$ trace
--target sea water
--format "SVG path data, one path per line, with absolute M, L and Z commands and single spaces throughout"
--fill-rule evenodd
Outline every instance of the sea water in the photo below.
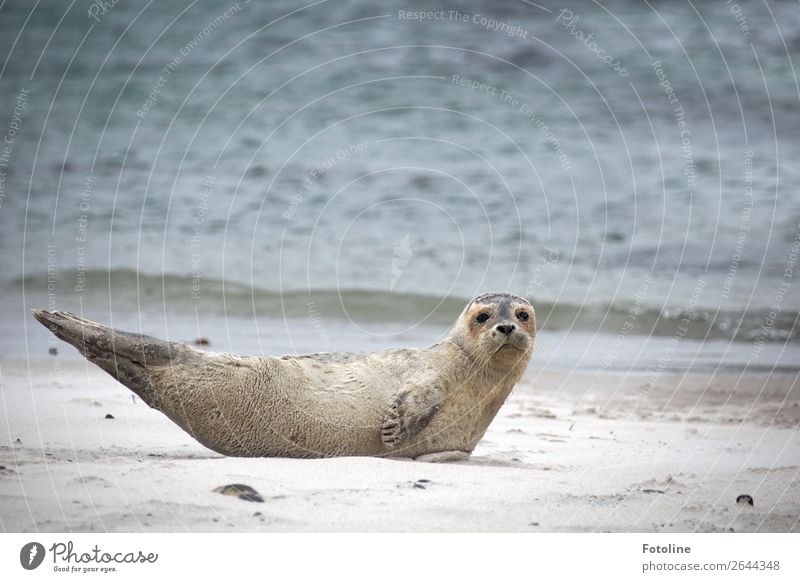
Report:
M 794 67 L 800 60 L 800 22 L 793 2 L 712 2 L 694 6 L 620 1 L 567 7 L 556 3 L 369 3 L 333 0 L 316 4 L 236 2 L 147 3 L 122 1 L 111 3 L 6 2 L 0 10 L 0 141 L 0 302 L 7 325 L 28 329 L 30 307 L 70 308 L 94 319 L 130 321 L 137 328 L 168 333 L 182 317 L 230 338 L 260 321 L 285 322 L 288 336 L 260 348 L 289 351 L 299 336 L 303 349 L 324 350 L 356 345 L 365 348 L 439 339 L 470 297 L 488 290 L 506 290 L 530 297 L 537 309 L 542 346 L 559 345 L 569 364 L 617 368 L 631 346 L 649 346 L 643 367 L 667 369 L 703 349 L 707 362 L 724 361 L 735 351 L 737 365 L 795 365 L 799 296 L 796 279 L 800 232 L 800 93 Z M 17 335 L 0 342 L 6 354 L 19 352 Z

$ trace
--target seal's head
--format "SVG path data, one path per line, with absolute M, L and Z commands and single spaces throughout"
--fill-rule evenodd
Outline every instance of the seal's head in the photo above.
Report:
M 524 370 L 532 354 L 536 332 L 535 313 L 531 304 L 525 298 L 505 293 L 486 293 L 475 298 L 467 305 L 456 323 L 451 336 L 470 356 L 482 365 L 509 370 L 520 367 Z

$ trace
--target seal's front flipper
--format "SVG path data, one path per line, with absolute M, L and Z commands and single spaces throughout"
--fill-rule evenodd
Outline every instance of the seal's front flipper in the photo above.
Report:
M 443 394 L 437 386 L 424 386 L 412 385 L 404 388 L 397 392 L 386 412 L 381 427 L 381 437 L 384 443 L 389 446 L 394 446 L 407 441 L 421 432 L 431 421 L 440 408 L 443 400 Z
M 470 457 L 471 454 L 469 452 L 454 450 L 456 451 L 447 451 L 425 454 L 414 458 L 415 461 L 438 463 L 443 463 L 467 461 Z

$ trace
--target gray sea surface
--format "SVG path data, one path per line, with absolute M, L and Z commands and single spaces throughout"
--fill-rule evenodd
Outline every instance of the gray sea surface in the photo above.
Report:
M 0 8 L 0 166 L 0 310 L 15 331 L 30 325 L 28 307 L 72 308 L 101 321 L 143 313 L 157 322 L 188 313 L 196 321 L 281 319 L 306 327 L 325 349 L 320 320 L 345 334 L 387 342 L 431 325 L 430 340 L 447 327 L 470 297 L 488 290 L 507 290 L 532 298 L 542 332 L 603 339 L 590 364 L 602 367 L 606 350 L 656 338 L 651 367 L 673 346 L 721 346 L 736 350 L 742 362 L 784 364 L 798 344 L 800 219 L 800 94 L 795 68 L 800 60 L 800 15 L 796 2 L 497 2 L 213 2 L 209 1 L 93 3 L 5 1 Z

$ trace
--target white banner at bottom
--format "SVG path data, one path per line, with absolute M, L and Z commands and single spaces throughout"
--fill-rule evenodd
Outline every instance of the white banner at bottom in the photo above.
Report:
M 187 533 L 155 534 L 100 533 L 52 534 L 0 534 L 0 580 L 176 580 L 292 579 L 312 579 L 384 582 L 417 580 L 426 581 L 443 575 L 445 580 L 533 580 L 548 576 L 555 577 L 626 580 L 800 580 L 797 534 L 358 534 L 191 534 Z

